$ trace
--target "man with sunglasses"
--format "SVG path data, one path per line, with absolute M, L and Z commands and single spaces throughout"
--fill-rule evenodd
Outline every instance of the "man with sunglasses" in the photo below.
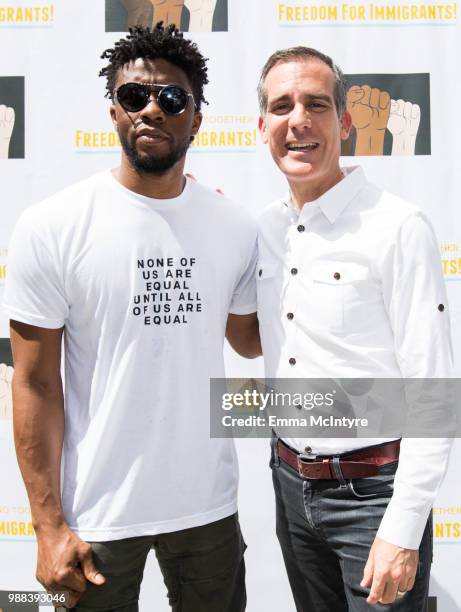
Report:
M 173 26 L 157 25 L 152 31 L 138 27 L 102 55 L 109 63 L 100 73 L 106 77 L 111 116 L 123 146 L 119 168 L 100 173 L 27 210 L 19 220 L 10 246 L 9 277 L 4 303 L 10 317 L 15 369 L 13 386 L 15 438 L 19 463 L 29 496 L 38 545 L 37 578 L 49 591 L 69 590 L 72 610 L 137 611 L 140 585 L 147 553 L 153 547 L 165 580 L 172 609 L 187 612 L 240 612 L 245 609 L 244 548 L 236 511 L 237 468 L 233 441 L 209 438 L 209 377 L 224 377 L 223 352 L 224 333 L 239 353 L 259 354 L 254 288 L 255 226 L 238 206 L 183 176 L 186 152 L 201 123 L 200 109 L 208 71 L 199 49 Z M 60 377 L 61 341 L 64 335 L 65 392 Z

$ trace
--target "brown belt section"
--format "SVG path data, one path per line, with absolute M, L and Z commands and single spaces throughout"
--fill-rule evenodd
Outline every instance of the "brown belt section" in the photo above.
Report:
M 339 456 L 339 463 L 344 479 L 360 478 L 377 475 L 379 466 L 397 461 L 399 457 L 400 439 L 385 444 L 343 454 Z M 277 451 L 279 458 L 298 472 L 300 476 L 309 479 L 337 479 L 332 464 L 332 456 L 309 459 L 295 452 L 280 440 L 277 440 Z

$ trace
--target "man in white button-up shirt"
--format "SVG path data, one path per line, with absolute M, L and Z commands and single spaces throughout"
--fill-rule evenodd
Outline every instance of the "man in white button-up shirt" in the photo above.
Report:
M 341 141 L 348 138 L 352 121 L 346 109 L 344 76 L 331 59 L 314 50 L 298 47 L 274 53 L 264 67 L 258 89 L 261 113 L 260 130 L 275 162 L 288 180 L 289 194 L 268 207 L 260 218 L 258 282 L 258 312 L 267 378 L 449 378 L 452 374 L 452 357 L 446 296 L 435 235 L 426 217 L 414 206 L 370 184 L 360 168 L 341 169 L 339 163 Z M 272 466 L 277 505 L 277 531 L 298 612 L 382 609 L 380 604 L 390 604 L 388 609 L 421 612 L 426 607 L 432 549 L 431 507 L 446 468 L 451 441 L 446 438 L 405 438 L 400 442 L 394 438 L 274 438 L 272 446 Z M 319 456 L 327 461 L 319 480 L 314 471 Z M 371 97 L 379 97 L 379 90 L 371 90 Z

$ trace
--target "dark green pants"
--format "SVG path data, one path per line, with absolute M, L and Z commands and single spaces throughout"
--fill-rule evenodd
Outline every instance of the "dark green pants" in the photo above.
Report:
M 144 536 L 115 541 L 91 543 L 95 564 L 107 580 L 103 586 L 88 585 L 74 612 L 137 612 L 140 587 L 147 555 L 150 549 L 154 549 L 167 588 L 169 604 L 174 612 L 243 612 L 246 606 L 245 571 L 243 554 L 246 547 L 241 534 L 237 514 L 207 525 L 155 536 Z M 165 601 L 165 611 L 169 607 Z

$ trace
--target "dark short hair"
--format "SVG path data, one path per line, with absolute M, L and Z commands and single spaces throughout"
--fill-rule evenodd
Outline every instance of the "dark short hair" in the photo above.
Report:
M 265 89 L 265 81 L 269 72 L 276 64 L 297 61 L 305 61 L 311 59 L 318 59 L 327 65 L 332 71 L 335 78 L 334 99 L 336 110 L 340 117 L 346 109 L 346 81 L 343 73 L 330 57 L 315 49 L 303 46 L 297 46 L 290 48 L 279 50 L 272 54 L 266 62 L 262 70 L 257 89 L 259 105 L 261 114 L 264 115 L 267 109 L 267 93 Z
M 190 82 L 197 109 L 200 110 L 202 102 L 207 103 L 203 94 L 204 85 L 208 83 L 206 63 L 207 59 L 200 53 L 196 44 L 190 40 L 183 38 L 183 34 L 176 28 L 174 24 L 164 27 L 160 21 L 153 29 L 138 26 L 129 29 L 129 34 L 115 43 L 113 48 L 107 49 L 102 53 L 101 58 L 109 60 L 109 64 L 100 71 L 99 76 L 106 77 L 106 97 L 113 98 L 115 86 L 117 71 L 125 65 L 139 58 L 149 60 L 163 59 L 183 70 Z

